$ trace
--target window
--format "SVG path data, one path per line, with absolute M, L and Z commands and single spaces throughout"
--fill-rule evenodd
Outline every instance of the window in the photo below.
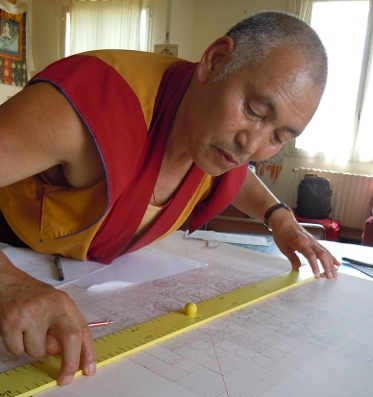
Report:
M 140 17 L 140 51 L 151 51 L 152 45 L 151 39 L 152 25 L 153 7 L 153 3 L 148 3 L 144 2 Z
M 297 139 L 295 144 L 299 154 L 314 155 L 323 157 L 331 162 L 344 165 L 349 161 L 373 162 L 372 138 L 373 134 L 373 77 L 371 56 L 373 56 L 371 45 L 372 0 L 331 1 L 321 0 L 311 2 L 308 10 L 310 17 L 309 22 L 319 35 L 325 46 L 329 60 L 329 74 L 327 86 L 318 110 L 307 128 L 305 133 Z
M 69 10 L 65 10 L 64 15 L 64 57 L 69 56 L 73 54 L 96 49 L 112 48 L 129 49 L 148 51 L 151 44 L 151 37 L 153 2 L 105 0 L 107 1 L 86 1 L 73 2 Z

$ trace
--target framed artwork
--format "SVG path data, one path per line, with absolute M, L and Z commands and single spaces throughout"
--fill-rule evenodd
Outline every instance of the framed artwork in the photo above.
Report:
M 5 56 L 8 58 L 16 60 L 22 60 L 22 19 L 15 20 L 11 18 L 3 18 L 0 13 L 0 56 Z
M 12 14 L 0 8 L 0 83 L 3 84 L 13 85 L 23 87 L 28 82 L 26 55 L 26 12 L 18 14 Z
M 178 44 L 155 44 L 154 47 L 154 52 L 160 54 L 172 56 L 177 57 L 178 55 Z

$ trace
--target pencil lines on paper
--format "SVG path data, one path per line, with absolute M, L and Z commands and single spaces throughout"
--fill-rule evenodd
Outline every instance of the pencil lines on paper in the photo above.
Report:
M 301 372 L 327 374 L 330 368 L 348 372 L 351 389 L 345 388 L 344 395 L 359 395 L 356 388 L 360 380 L 370 383 L 373 366 L 373 306 L 371 302 L 371 285 L 369 281 L 362 280 L 367 286 L 342 274 L 337 280 L 319 280 L 304 284 L 250 306 L 132 355 L 122 361 L 120 366 L 110 365 L 100 368 L 99 373 L 108 376 L 120 367 L 121 389 L 117 389 L 110 383 L 86 389 L 92 380 L 84 379 L 74 386 L 82 392 L 68 395 L 115 396 L 149 396 L 145 391 L 141 394 L 140 385 L 135 387 L 137 394 L 127 388 L 126 371 L 133 368 L 145 378 L 158 379 L 170 390 L 178 391 L 172 395 L 207 397 L 252 397 L 286 395 L 277 392 L 277 388 L 287 382 L 291 385 Z M 116 321 L 112 326 L 92 329 L 94 337 L 98 338 L 184 307 L 187 302 L 203 300 L 284 272 L 287 268 L 276 263 L 263 266 L 250 259 L 250 254 L 243 250 L 235 253 L 235 262 L 231 261 L 229 248 L 225 254 L 218 250 L 197 250 L 188 252 L 188 256 L 209 266 L 145 283 L 103 292 L 93 292 L 76 285 L 70 285 L 63 288 L 72 297 L 89 322 L 106 317 Z M 304 390 L 305 396 L 322 395 L 311 390 Z M 154 389 L 154 396 L 165 394 Z M 360 291 L 356 295 L 356 285 Z M 352 383 L 353 375 L 357 380 Z

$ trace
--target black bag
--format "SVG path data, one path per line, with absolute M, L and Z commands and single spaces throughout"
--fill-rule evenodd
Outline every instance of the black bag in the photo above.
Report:
M 298 186 L 297 207 L 297 214 L 302 217 L 312 219 L 323 219 L 328 217 L 332 209 L 331 204 L 331 196 L 330 183 L 327 179 L 311 174 L 307 174 Z

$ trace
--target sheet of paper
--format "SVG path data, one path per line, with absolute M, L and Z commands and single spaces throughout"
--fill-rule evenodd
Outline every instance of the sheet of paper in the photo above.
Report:
M 265 237 L 255 236 L 242 234 L 230 233 L 226 233 L 209 231 L 198 230 L 190 234 L 188 231 L 185 233 L 185 237 L 188 238 L 200 239 L 205 241 L 216 242 L 220 242 L 242 244 L 247 244 L 264 246 L 268 246 L 268 242 Z
M 175 255 L 150 247 L 145 247 L 131 254 L 121 256 L 112 262 L 114 263 L 73 282 L 74 284 L 84 288 L 88 288 L 91 290 L 116 288 L 150 281 L 166 277 L 189 270 L 198 268 L 205 265 L 205 264 L 190 259 Z
M 87 288 L 115 288 L 149 281 L 154 279 L 166 277 L 173 274 L 197 268 L 206 264 L 158 250 L 154 248 L 146 247 L 131 254 L 122 256 L 114 260 L 111 265 L 106 265 L 95 262 L 87 261 L 80 261 L 61 257 L 61 261 L 65 277 L 64 282 L 58 281 L 56 268 L 53 262 L 54 255 L 46 255 L 37 253 L 29 249 L 6 246 L 2 250 L 15 266 L 26 272 L 35 278 L 59 288 L 66 284 L 73 282 L 82 287 Z
M 70 282 L 80 278 L 107 266 L 96 262 L 84 261 L 80 261 L 61 257 L 62 268 L 63 268 L 65 278 L 62 282 L 58 280 L 57 271 L 53 261 L 54 255 L 48 255 L 40 254 L 28 248 L 19 248 L 8 246 L 2 249 L 2 250 L 15 266 L 31 275 L 35 278 L 56 287 L 60 287 Z

